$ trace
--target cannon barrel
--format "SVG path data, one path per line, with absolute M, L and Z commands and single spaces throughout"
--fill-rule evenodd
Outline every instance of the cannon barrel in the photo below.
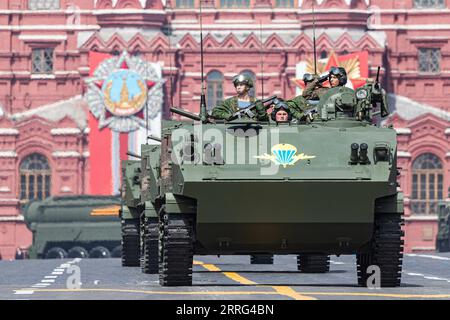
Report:
M 130 151 L 126 151 L 128 152 L 126 154 L 132 157 L 134 157 L 140 159 L 141 159 L 141 156 Z
M 173 113 L 179 114 L 180 115 L 191 119 L 196 121 L 200 121 L 201 120 L 200 116 L 197 115 L 193 113 L 177 108 L 171 107 L 170 110 Z
M 149 139 L 154 140 L 160 142 L 162 141 L 162 139 L 154 136 L 153 135 L 149 135 L 148 138 Z

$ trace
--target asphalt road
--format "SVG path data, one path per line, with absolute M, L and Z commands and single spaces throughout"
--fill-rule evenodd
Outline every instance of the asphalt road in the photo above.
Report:
M 250 265 L 249 256 L 196 256 L 195 261 L 192 287 L 160 287 L 157 275 L 142 274 L 139 267 L 122 267 L 120 259 L 84 259 L 0 261 L 0 300 L 31 299 L 60 300 L 94 299 L 105 300 L 123 299 L 202 300 L 237 300 L 246 299 L 263 300 L 294 299 L 299 300 L 332 299 L 346 300 L 385 299 L 439 299 L 450 300 L 450 253 L 443 254 L 427 254 L 405 255 L 401 287 L 395 288 L 368 289 L 357 286 L 355 260 L 353 256 L 331 257 L 331 271 L 326 274 L 301 274 L 297 272 L 296 256 L 275 256 L 274 265 Z M 82 284 L 78 290 L 77 286 L 79 280 Z

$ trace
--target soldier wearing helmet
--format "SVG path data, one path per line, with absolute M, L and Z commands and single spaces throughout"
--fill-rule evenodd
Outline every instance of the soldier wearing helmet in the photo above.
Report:
M 272 120 L 278 122 L 276 123 L 281 123 L 290 122 L 293 117 L 290 106 L 282 99 L 278 98 L 274 101 L 273 106 L 273 110 L 271 113 L 271 118 Z
M 347 82 L 347 75 L 344 67 L 338 67 L 332 66 L 328 72 L 319 76 L 313 76 L 312 80 L 308 82 L 304 80 L 307 84 L 305 89 L 302 94 L 303 97 L 308 100 L 318 100 L 326 93 L 329 88 L 322 86 L 322 83 L 327 80 L 329 81 L 331 87 L 344 86 Z
M 233 83 L 236 90 L 236 95 L 223 101 L 220 105 L 216 106 L 212 111 L 212 116 L 217 119 L 222 119 L 227 120 L 231 118 L 233 114 L 239 110 L 247 107 L 256 101 L 256 99 L 248 94 L 253 85 L 253 82 L 249 75 L 243 74 L 239 74 L 233 78 Z M 258 103 L 256 106 L 256 119 L 260 121 L 268 121 L 268 115 L 262 103 Z

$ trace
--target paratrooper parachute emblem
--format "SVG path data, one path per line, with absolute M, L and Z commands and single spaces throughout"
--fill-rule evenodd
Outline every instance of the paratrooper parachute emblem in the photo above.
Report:
M 309 156 L 302 153 L 297 155 L 297 148 L 290 144 L 277 144 L 271 148 L 271 155 L 266 153 L 261 156 L 255 156 L 255 158 L 273 161 L 276 165 L 281 165 L 285 168 L 293 165 L 300 160 L 306 160 L 315 158 L 315 156 Z

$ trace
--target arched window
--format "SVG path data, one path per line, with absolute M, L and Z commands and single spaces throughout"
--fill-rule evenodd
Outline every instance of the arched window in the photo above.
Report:
M 207 74 L 207 102 L 208 110 L 209 110 L 221 103 L 223 100 L 223 74 L 218 71 L 213 71 Z
M 253 89 L 252 87 L 248 95 L 255 97 L 256 92 L 255 87 L 256 89 L 256 75 L 250 70 L 245 70 L 240 73 L 247 75 L 252 79 L 253 83 Z
M 42 154 L 35 153 L 28 156 L 21 162 L 19 170 L 20 170 L 20 198 L 22 202 L 35 199 L 42 200 L 49 196 L 50 196 L 51 184 L 51 171 L 47 159 Z
M 327 51 L 323 50 L 322 50 L 320 54 L 320 59 L 324 59 L 327 58 L 328 54 Z
M 425 153 L 416 158 L 412 167 L 412 184 L 411 207 L 412 213 L 417 214 L 437 214 L 437 205 L 439 201 L 443 199 L 443 183 L 444 173 L 441 161 L 438 157 L 430 153 Z

